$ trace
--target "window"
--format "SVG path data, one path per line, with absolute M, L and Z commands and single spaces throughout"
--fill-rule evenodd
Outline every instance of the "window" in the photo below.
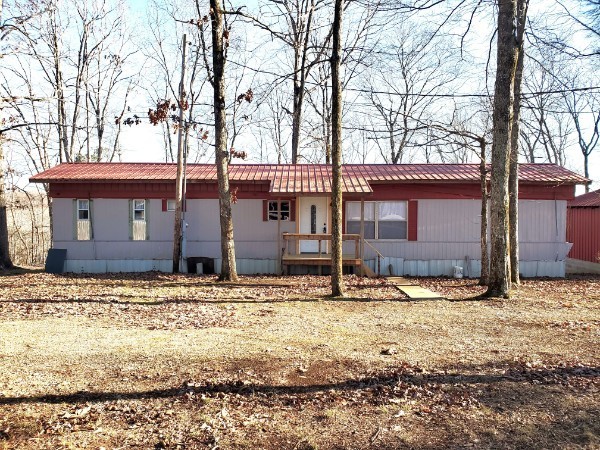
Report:
M 407 239 L 407 202 L 403 201 L 389 201 L 387 202 L 364 202 L 364 238 L 369 239 Z M 346 215 L 346 233 L 359 234 L 360 230 L 361 209 L 360 202 L 347 202 Z
M 378 202 L 378 239 L 407 239 L 407 207 L 406 202 Z
M 73 199 L 73 236 L 74 240 L 89 240 L 93 239 L 92 219 L 93 201 L 88 199 Z
M 145 221 L 145 200 L 134 200 L 133 203 L 133 219 L 136 221 Z
M 346 214 L 347 222 L 346 232 L 350 234 L 360 234 L 361 207 L 360 202 L 347 202 L 347 210 Z M 364 237 L 367 239 L 375 239 L 375 202 L 364 202 Z
M 161 206 L 162 212 L 172 212 L 176 211 L 177 205 L 177 203 L 175 199 L 162 199 L 161 202 Z M 182 207 L 182 211 L 186 211 L 186 202 L 183 202 Z M 146 219 L 147 221 L 148 210 L 146 209 L 145 213 Z
M 135 199 L 133 200 L 129 200 L 129 239 L 136 241 L 150 240 L 148 223 L 149 219 L 150 200 Z
M 89 212 L 89 200 L 78 200 L 77 203 L 77 216 L 78 220 L 83 220 L 88 221 L 90 217 Z
M 277 221 L 279 217 L 279 219 L 283 221 L 290 221 L 290 201 L 268 201 L 268 221 Z M 278 208 L 280 204 L 280 209 Z

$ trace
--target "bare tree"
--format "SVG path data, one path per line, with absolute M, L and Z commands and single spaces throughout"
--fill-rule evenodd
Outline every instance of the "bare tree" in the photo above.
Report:
M 464 149 L 472 154 L 476 154 L 479 159 L 481 199 L 480 247 L 481 253 L 481 266 L 480 285 L 487 285 L 489 277 L 488 210 L 488 181 L 487 150 L 489 142 L 489 132 L 487 108 L 484 116 L 482 129 L 477 131 L 472 128 L 477 118 L 473 116 L 460 120 L 455 117 L 450 124 L 435 122 L 425 124 L 431 132 L 431 140 L 441 142 L 445 146 L 454 144 L 460 149 Z
M 598 145 L 600 138 L 600 95 L 596 92 L 591 91 L 587 92 L 579 92 L 574 88 L 579 85 L 580 74 L 576 72 L 566 81 L 567 91 L 562 94 L 565 106 L 572 121 L 576 134 L 577 145 L 583 157 L 584 177 L 590 178 L 589 165 L 589 158 Z M 589 192 L 589 184 L 586 184 L 586 192 Z
M 446 52 L 441 52 L 440 45 L 431 33 L 422 32 L 416 35 L 410 28 L 410 24 L 406 23 L 395 30 L 400 37 L 397 44 L 383 49 L 381 61 L 372 68 L 372 74 L 368 82 L 369 90 L 365 95 L 372 111 L 369 115 L 369 127 L 373 140 L 377 146 L 384 161 L 389 164 L 399 164 L 405 161 L 410 150 L 421 147 L 419 133 L 424 130 L 417 124 L 433 116 L 440 104 L 440 99 L 435 96 L 449 86 L 454 77 L 448 65 Z
M 490 271 L 486 296 L 497 297 L 508 297 L 511 289 L 509 244 L 509 193 L 508 188 L 511 147 L 512 119 L 514 112 L 515 76 L 519 51 L 519 44 L 517 40 L 517 24 L 518 12 L 516 0 L 499 0 L 498 5 L 499 9 L 497 23 L 497 61 L 494 100 L 491 189 L 491 207 L 490 211 L 491 239 Z
M 212 77 L 209 78 L 214 90 L 215 149 L 215 159 L 217 168 L 220 214 L 221 236 L 221 248 L 222 260 L 220 281 L 233 281 L 237 280 L 231 201 L 231 195 L 228 172 L 227 131 L 225 89 L 225 73 L 226 49 L 225 42 L 229 34 L 224 22 L 224 11 L 220 0 L 210 0 L 211 12 L 212 48 Z
M 356 2 L 346 2 L 343 13 L 347 24 L 343 33 L 341 63 L 344 68 L 341 81 L 342 91 L 346 92 L 342 115 L 349 114 L 355 107 L 353 100 L 348 98 L 346 89 L 359 79 L 361 75 L 371 67 L 379 40 L 378 36 L 383 27 L 378 20 L 378 10 L 379 2 L 371 2 L 366 5 Z M 307 89 L 306 98 L 316 116 L 307 115 L 309 134 L 314 142 L 318 142 L 326 164 L 331 164 L 332 119 L 331 104 L 331 65 L 318 64 L 315 69 L 309 73 L 312 89 Z M 322 155 L 318 160 L 322 162 Z M 315 41 L 315 46 L 319 45 Z
M 328 46 L 331 39 L 331 28 L 327 24 L 327 10 L 330 0 L 269 0 L 261 6 L 260 14 L 256 17 L 248 14 L 243 14 L 252 24 L 265 31 L 292 52 L 290 73 L 281 75 L 292 80 L 292 130 L 291 141 L 292 149 L 291 160 L 292 164 L 297 164 L 299 156 L 301 143 L 301 131 L 304 102 L 308 77 L 311 71 L 315 66 L 324 62 Z
M 14 267 L 10 254 L 7 212 L 6 185 L 5 172 L 4 142 L 5 138 L 4 133 L 13 127 L 0 130 L 0 270 L 9 269 Z M 21 32 L 22 26 L 40 12 L 37 7 L 38 6 L 34 1 L 28 6 L 28 10 L 19 15 L 5 19 L 2 0 L 0 0 L 0 43 L 4 43 L 5 38 L 13 31 Z M 9 98 L 14 99 L 15 97 L 13 93 L 9 95 L 0 97 L 0 112 L 4 109 L 5 99 Z M 1 125 L 4 129 L 4 124 Z
M 5 190 L 6 182 L 4 174 L 5 172 L 5 167 L 0 167 L 0 270 L 11 269 L 13 265 L 10 255 L 9 248 L 9 236 L 8 232 L 7 209 L 6 194 Z M 0 140 L 0 163 L 4 163 L 3 143 Z M 1 134 L 0 139 L 2 139 Z
M 509 234 L 510 254 L 511 282 L 515 284 L 520 284 L 519 263 L 518 215 L 519 188 L 518 179 L 518 162 L 519 151 L 518 149 L 519 139 L 521 92 L 521 86 L 523 77 L 524 63 L 524 36 L 529 0 L 517 0 L 517 34 L 518 56 L 515 75 L 514 88 L 514 99 L 511 135 L 511 145 L 509 175 Z
M 535 93 L 535 95 L 525 93 L 520 96 L 522 105 L 519 125 L 519 152 L 528 163 L 543 162 L 549 162 L 564 166 L 566 162 L 566 153 L 569 146 L 572 127 L 568 115 L 564 114 L 563 97 L 555 92 L 563 90 L 563 82 L 556 76 L 566 70 L 566 61 L 560 59 L 556 52 L 546 48 L 532 48 L 528 53 L 526 72 L 523 80 L 525 91 Z
M 291 137 L 289 130 L 291 127 L 290 116 L 286 110 L 287 96 L 282 89 L 276 88 L 267 95 L 262 105 L 267 109 L 262 120 L 259 121 L 258 139 L 263 139 L 266 135 L 266 141 L 262 141 L 260 146 L 261 152 L 259 161 L 264 162 L 268 161 L 270 155 L 266 153 L 271 146 L 275 151 L 275 160 L 278 165 L 289 161 L 286 149 Z
M 332 290 L 332 296 L 339 297 L 344 295 L 344 290 L 342 266 L 343 261 L 342 254 L 342 153 L 342 90 L 340 70 L 342 53 L 341 47 L 343 0 L 335 0 L 333 26 L 333 47 L 331 57 L 332 89 L 332 197 L 332 272 L 331 276 Z

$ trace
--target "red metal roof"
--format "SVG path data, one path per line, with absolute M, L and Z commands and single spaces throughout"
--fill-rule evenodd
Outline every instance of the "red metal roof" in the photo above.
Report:
M 600 190 L 596 190 L 598 191 L 593 191 L 576 197 L 572 200 L 568 202 L 568 207 L 600 207 Z
M 371 183 L 442 182 L 479 182 L 479 164 L 408 164 L 396 165 L 374 164 L 345 164 L 343 168 L 343 193 L 372 193 Z M 176 176 L 176 165 L 164 163 L 70 163 L 59 165 L 30 178 L 30 182 L 54 182 L 73 183 L 118 181 L 123 182 L 174 181 Z M 331 192 L 331 166 L 323 164 L 273 165 L 263 164 L 231 164 L 229 168 L 230 180 L 236 182 L 262 182 L 270 184 L 270 192 L 282 194 L 291 193 L 318 194 Z M 587 179 L 562 167 L 552 164 L 519 164 L 520 182 L 546 184 L 584 184 Z M 217 181 L 216 166 L 212 164 L 192 164 L 187 166 L 187 182 Z

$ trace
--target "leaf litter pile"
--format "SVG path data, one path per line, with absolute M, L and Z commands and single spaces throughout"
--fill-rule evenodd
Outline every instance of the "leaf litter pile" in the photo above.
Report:
M 156 274 L 118 274 L 95 276 L 24 273 L 0 276 L 0 448 L 191 449 L 265 448 L 272 449 L 600 448 L 600 277 L 582 277 L 559 280 L 524 280 L 511 299 L 473 300 L 484 290 L 473 280 L 423 278 L 411 280 L 442 295 L 449 300 L 409 301 L 395 286 L 384 279 L 345 278 L 348 293 L 344 299 L 329 299 L 329 277 L 242 277 L 239 283 L 221 284 L 214 277 Z

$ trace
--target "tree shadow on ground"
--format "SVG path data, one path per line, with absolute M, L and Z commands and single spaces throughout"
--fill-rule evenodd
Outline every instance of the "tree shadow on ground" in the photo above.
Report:
M 186 304 L 210 305 L 211 304 L 275 304 L 298 303 L 322 303 L 326 302 L 335 303 L 339 302 L 350 303 L 371 303 L 395 301 L 407 301 L 407 299 L 401 298 L 379 298 L 375 299 L 367 297 L 356 297 L 332 298 L 326 295 L 320 296 L 314 296 L 310 298 L 302 297 L 288 297 L 284 299 L 278 298 L 256 298 L 244 299 L 240 298 L 198 299 L 173 299 L 157 300 L 153 297 L 147 297 L 135 295 L 106 295 L 107 299 L 34 299 L 0 300 L 0 304 L 4 303 L 43 304 L 86 304 L 109 305 L 131 305 L 152 307 L 152 306 Z M 121 297 L 135 299 L 137 300 L 122 300 Z M 114 297 L 120 297 L 116 301 Z M 102 297 L 100 294 L 95 297 Z
M 289 421 L 277 428 L 273 425 L 256 435 L 251 428 L 241 428 L 251 442 L 260 437 L 266 449 L 316 448 L 329 449 L 356 448 L 436 450 L 442 448 L 528 449 L 533 448 L 597 448 L 600 443 L 600 406 L 594 400 L 600 375 L 600 367 L 592 365 L 531 366 L 511 360 L 502 360 L 476 365 L 458 364 L 430 373 L 404 362 L 366 376 L 325 383 L 281 385 L 250 383 L 238 378 L 219 382 L 202 381 L 196 382 L 186 381 L 168 388 L 133 391 L 80 392 L 16 397 L 0 397 L 0 405 L 15 411 L 20 404 L 28 411 L 32 405 L 58 405 L 56 409 L 44 409 L 52 415 L 64 416 L 64 404 L 79 408 L 99 403 L 133 401 L 129 406 L 120 403 L 119 410 L 128 411 L 144 402 L 160 401 L 156 403 L 147 403 L 145 409 L 181 408 L 203 414 L 207 407 L 218 411 L 227 406 L 229 421 L 244 420 L 250 415 L 268 412 L 270 418 L 279 409 Z M 399 404 L 396 400 L 418 388 L 412 411 L 400 419 L 393 419 L 396 408 L 411 408 L 411 403 Z M 467 393 L 476 399 L 475 406 L 444 402 L 454 393 Z M 349 420 L 341 425 L 326 418 L 331 407 L 335 412 L 344 408 Z M 93 414 L 106 414 L 105 421 L 115 420 L 110 414 L 111 408 L 100 404 Z M 348 426 L 359 432 L 356 436 L 347 434 Z M 311 435 L 305 432 L 307 423 L 315 429 Z M 394 434 L 393 428 L 398 426 L 407 432 Z M 421 413 L 420 406 L 425 406 L 431 412 Z M 240 361 L 241 368 L 251 362 Z M 224 374 L 241 372 L 229 370 Z M 243 409 L 234 414 L 237 406 Z
M 44 273 L 44 268 L 40 268 L 20 267 L 16 266 L 12 268 L 4 270 L 0 270 L 0 277 L 6 277 L 22 275 L 31 274 L 39 274 Z
M 441 372 L 425 373 L 420 369 L 413 366 L 402 365 L 396 370 L 391 369 L 382 373 L 361 378 L 351 379 L 330 383 L 321 383 L 305 385 L 277 385 L 246 383 L 241 379 L 215 383 L 210 382 L 186 383 L 174 387 L 136 391 L 119 391 L 101 392 L 83 391 L 67 394 L 48 394 L 18 397 L 8 396 L 0 397 L 0 405 L 13 405 L 25 403 L 59 403 L 104 402 L 118 400 L 154 399 L 175 397 L 190 393 L 201 395 L 220 393 L 232 393 L 245 396 L 253 396 L 257 394 L 264 394 L 269 396 L 300 395 L 320 393 L 367 390 L 379 386 L 391 386 L 401 383 L 412 385 L 420 385 L 429 384 L 451 386 L 458 385 L 464 386 L 492 385 L 506 383 L 533 383 L 538 386 L 563 385 L 571 378 L 575 377 L 596 382 L 600 380 L 600 366 L 581 365 L 531 369 L 523 365 L 515 365 L 514 361 L 473 367 L 465 366 L 461 372 L 456 371 L 461 367 L 455 367 Z M 508 367 L 499 373 L 490 373 L 485 370 L 491 368 Z

